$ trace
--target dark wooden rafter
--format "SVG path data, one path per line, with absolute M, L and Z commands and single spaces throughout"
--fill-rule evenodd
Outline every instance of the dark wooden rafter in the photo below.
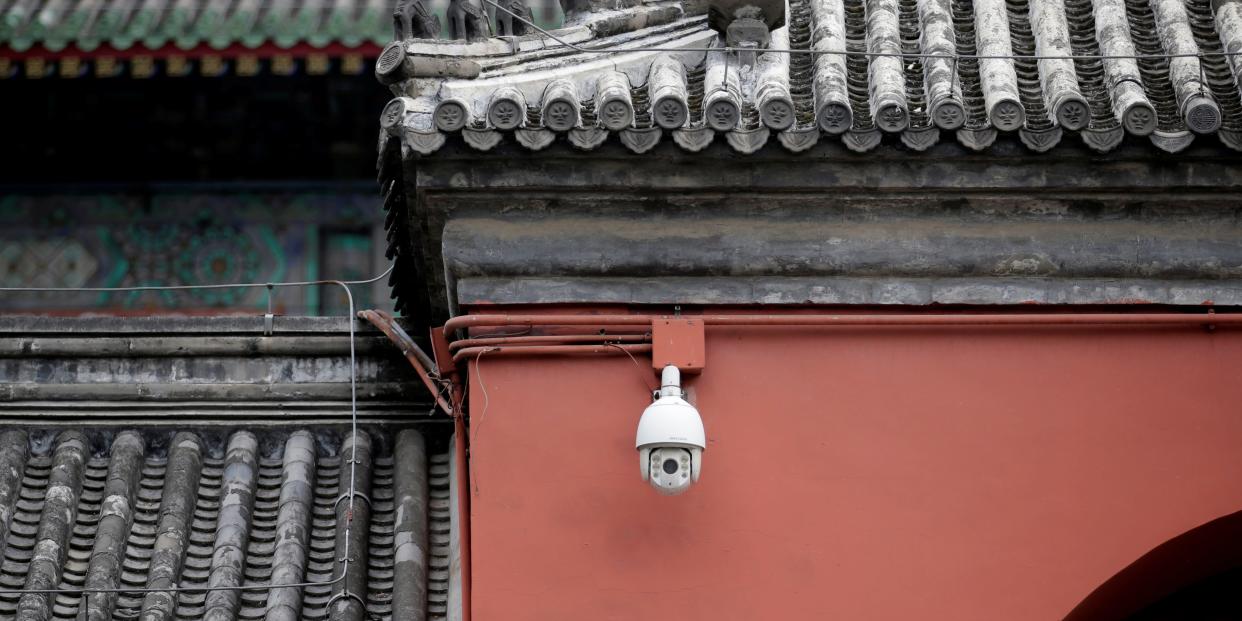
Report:
M 377 164 L 378 181 L 383 199 L 387 245 L 386 256 L 395 265 L 389 282 L 394 300 L 394 310 L 412 318 L 420 335 L 428 326 L 429 304 L 423 277 L 422 263 L 417 258 L 412 228 L 416 225 L 411 221 L 407 195 L 406 171 L 404 167 L 400 139 L 384 137 Z M 412 170 L 416 163 L 408 163 Z

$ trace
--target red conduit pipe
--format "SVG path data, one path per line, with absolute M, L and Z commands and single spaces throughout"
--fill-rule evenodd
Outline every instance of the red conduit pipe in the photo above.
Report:
M 450 351 L 456 351 L 462 348 L 468 347 L 511 345 L 554 345 L 576 343 L 588 343 L 595 344 L 608 342 L 623 343 L 642 343 L 650 340 L 650 335 L 594 335 L 531 336 L 499 337 L 494 338 L 484 337 L 465 339 L 452 342 L 449 347 Z
M 471 544 L 470 482 L 468 452 L 468 439 L 464 416 L 454 416 L 454 458 L 457 463 L 455 483 L 458 491 L 458 507 L 461 530 L 459 534 L 462 610 L 463 621 L 470 621 L 472 617 Z M 460 383 L 454 383 L 452 399 L 457 411 L 465 413 L 464 400 L 464 391 Z
M 456 410 L 443 397 L 436 383 L 430 375 L 432 363 L 429 356 L 419 348 L 413 340 L 395 321 L 393 317 L 384 311 L 370 310 L 363 310 L 358 312 L 359 317 L 370 323 L 384 333 L 389 340 L 398 347 L 416 372 L 433 398 L 445 413 L 456 418 Z
M 471 359 L 485 353 L 488 357 L 510 355 L 574 355 L 597 354 L 646 354 L 652 352 L 652 345 L 647 344 L 604 345 L 578 345 L 514 346 L 469 347 L 459 350 L 453 357 L 454 362 L 459 362 Z
M 496 327 L 518 325 L 617 325 L 648 326 L 656 315 L 537 315 L 480 314 L 476 315 L 463 315 L 450 318 L 443 327 L 444 335 L 450 338 L 456 330 L 474 327 Z
M 1138 325 L 1242 325 L 1242 313 L 1218 314 L 1209 312 L 1190 314 L 1163 313 L 1001 314 L 887 314 L 857 315 L 842 314 L 732 315 L 681 315 L 682 319 L 696 319 L 707 325 L 749 326 L 788 326 L 792 327 L 833 326 L 997 326 Z M 480 314 L 454 317 L 444 325 L 444 336 L 451 336 L 456 330 L 487 326 L 546 325 L 648 325 L 655 319 L 669 316 L 649 314 L 619 315 L 538 315 Z
M 470 621 L 472 612 L 471 597 L 470 497 L 467 437 L 464 417 L 457 414 L 464 412 L 464 391 L 460 383 L 452 382 L 450 386 L 452 404 L 446 402 L 430 374 L 434 364 L 429 357 L 400 326 L 391 315 L 383 311 L 365 310 L 358 312 L 358 316 L 373 325 L 386 335 L 401 351 L 442 409 L 453 418 L 454 426 L 454 459 L 456 463 L 456 484 L 458 492 L 458 506 L 460 530 L 459 540 L 463 620 Z

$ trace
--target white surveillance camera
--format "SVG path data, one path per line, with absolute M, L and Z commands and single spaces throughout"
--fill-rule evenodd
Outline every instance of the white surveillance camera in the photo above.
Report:
M 680 370 L 675 366 L 670 365 L 663 368 L 660 395 L 643 413 L 639 423 L 636 440 L 643 479 L 662 494 L 675 495 L 683 493 L 700 478 L 705 438 L 704 426 L 697 409 L 684 399 L 680 384 Z

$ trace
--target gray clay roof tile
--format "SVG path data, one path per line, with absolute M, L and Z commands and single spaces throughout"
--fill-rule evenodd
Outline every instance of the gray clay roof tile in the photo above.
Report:
M 797 52 L 762 51 L 752 67 L 743 68 L 737 53 L 707 50 L 723 46 L 703 15 L 686 14 L 673 0 L 647 0 L 624 10 L 624 24 L 608 11 L 579 17 L 554 33 L 562 42 L 534 33 L 513 38 L 466 41 L 405 40 L 391 44 L 377 65 L 377 73 L 397 97 L 385 108 L 382 125 L 413 153 L 430 154 L 445 144 L 445 134 L 460 133 L 466 144 L 487 151 L 507 135 L 531 150 L 543 149 L 562 134 L 578 149 L 597 148 L 614 133 L 629 150 L 644 153 L 669 133 L 679 146 L 694 152 L 720 137 L 739 152 L 752 153 L 772 139 L 797 152 L 822 141 L 837 140 L 855 151 L 871 150 L 889 134 L 910 149 L 923 150 L 950 136 L 976 151 L 990 146 L 999 133 L 1015 133 L 1031 150 L 1043 152 L 1076 135 L 1097 152 L 1116 148 L 1128 134 L 1147 138 L 1164 151 L 1177 152 L 1197 139 L 1215 139 L 1242 151 L 1242 54 L 1242 38 L 1242 0 L 789 0 L 787 26 L 771 34 L 770 48 Z M 615 50 L 604 54 L 572 48 L 576 47 Z M 906 54 L 902 58 L 862 54 Z
M 0 589 L 144 588 L 273 585 L 271 590 L 79 594 L 0 593 L 0 618 L 95 619 L 325 619 L 337 607 L 332 619 L 445 619 L 447 571 L 424 572 L 409 544 L 429 536 L 430 567 L 445 566 L 448 553 L 448 454 L 440 449 L 429 453 L 420 431 L 374 429 L 336 434 L 321 427 L 313 431 L 267 427 L 231 432 L 152 428 L 127 431 L 10 429 L 0 433 L 0 543 L 3 553 Z M 351 558 L 357 563 L 344 580 L 300 588 L 279 585 L 332 581 L 342 569 L 337 554 L 345 534 L 344 511 L 353 511 Z M 355 499 L 347 499 L 350 457 L 355 459 Z M 401 609 L 427 600 L 426 612 Z M 362 600 L 341 595 L 346 583 Z
M 71 44 L 85 52 L 91 52 L 106 44 L 117 50 L 127 50 L 139 43 L 152 50 L 168 46 L 187 51 L 205 43 L 216 50 L 237 46 L 253 49 L 269 43 L 282 50 L 302 44 L 320 48 L 336 43 L 352 48 L 367 43 L 382 45 L 392 37 L 392 21 L 390 0 L 11 0 L 0 3 L 0 45 L 21 53 L 39 45 L 53 52 L 65 50 Z

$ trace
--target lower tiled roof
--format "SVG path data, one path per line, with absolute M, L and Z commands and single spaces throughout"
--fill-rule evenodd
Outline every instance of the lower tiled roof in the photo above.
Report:
M 391 0 L 11 0 L 0 3 L 0 47 L 7 46 L 17 51 L 24 51 L 38 45 L 50 51 L 60 51 L 71 45 L 84 52 L 91 52 L 105 44 L 114 50 L 126 50 L 138 44 L 152 50 L 168 45 L 185 51 L 203 45 L 218 50 L 234 46 L 253 48 L 270 44 L 282 49 L 304 44 L 318 49 L 334 43 L 353 48 L 368 43 L 381 45 L 392 37 Z
M 349 555 L 354 564 L 345 580 L 329 585 L 254 591 L 94 594 L 67 593 L 54 595 L 0 593 L 0 618 L 37 619 L 401 619 L 446 617 L 449 564 L 449 457 L 443 441 L 413 429 L 366 428 L 353 437 L 347 428 L 172 429 L 157 427 L 122 430 L 53 430 L 11 427 L 0 435 L 0 539 L 3 543 L 0 589 L 144 588 L 282 584 L 331 581 L 341 575 L 346 513 L 352 512 L 355 535 Z M 347 499 L 350 457 L 355 455 L 355 499 Z M 411 601 L 421 601 L 425 592 L 428 610 L 405 610 Z M 357 599 L 343 592 L 348 585 L 360 586 Z M 430 550 L 423 565 L 419 547 Z

